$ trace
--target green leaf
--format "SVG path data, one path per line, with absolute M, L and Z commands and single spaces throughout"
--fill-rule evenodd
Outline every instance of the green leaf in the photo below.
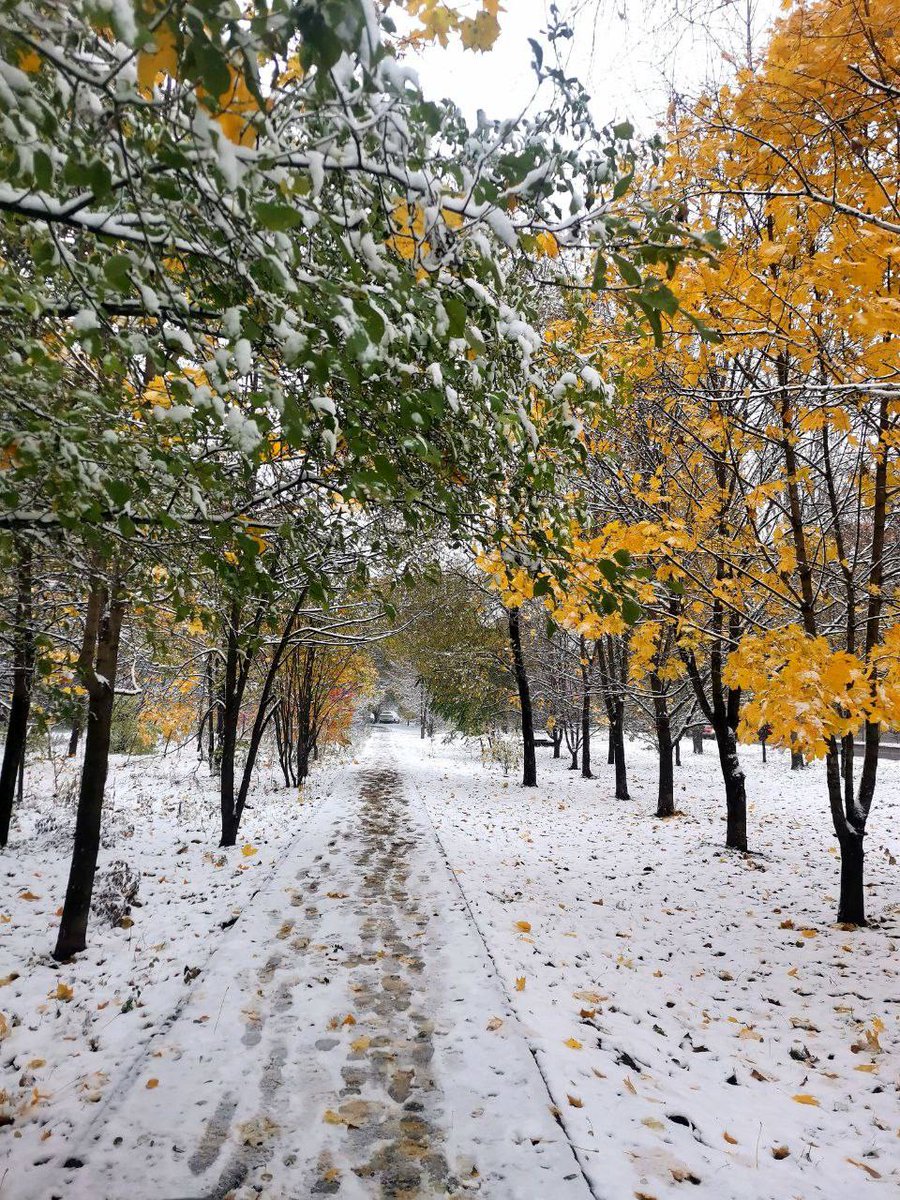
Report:
M 674 315 L 678 309 L 678 300 L 669 288 L 663 284 L 644 293 L 644 300 L 651 308 L 665 313 L 670 316 Z
M 186 68 L 190 75 L 197 78 L 207 93 L 217 99 L 227 94 L 231 86 L 231 78 L 228 68 L 227 58 L 221 50 L 206 38 L 196 37 L 191 39 L 188 44 L 189 50 Z
M 629 260 L 618 254 L 614 254 L 613 259 L 618 270 L 625 283 L 633 287 L 641 287 L 643 284 L 643 278 L 639 270 Z
M 266 202 L 258 202 L 255 207 L 255 213 L 262 226 L 273 231 L 281 231 L 294 228 L 302 223 L 302 217 L 299 211 L 289 205 Z
M 614 126 L 612 131 L 615 137 L 619 140 L 630 140 L 634 134 L 634 128 L 630 122 L 626 120 Z
M 619 178 L 614 186 L 612 196 L 614 200 L 621 198 L 629 189 L 634 177 L 634 172 L 632 171 L 626 175 Z
M 38 148 L 33 155 L 33 166 L 35 185 L 42 190 L 47 190 L 52 186 L 53 170 L 52 161 L 44 150 Z
M 627 596 L 622 599 L 621 609 L 622 617 L 628 625 L 633 625 L 640 618 L 642 611 L 641 606 L 632 598 Z
M 444 306 L 447 312 L 449 320 L 449 332 L 451 337 L 456 338 L 462 337 L 465 331 L 467 312 L 464 302 L 458 297 L 454 295 L 448 295 L 444 301 Z
M 124 292 L 128 291 L 131 285 L 129 274 L 132 264 L 132 260 L 128 255 L 120 254 L 113 254 L 104 263 L 104 275 L 107 280 L 117 291 Z
M 596 257 L 592 281 L 592 290 L 599 292 L 605 290 L 607 283 L 607 264 L 605 256 L 598 252 Z

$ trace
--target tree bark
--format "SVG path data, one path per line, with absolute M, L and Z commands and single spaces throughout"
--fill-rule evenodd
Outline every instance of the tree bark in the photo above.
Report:
M 865 908 L 864 883 L 864 833 L 848 833 L 839 838 L 841 854 L 839 902 L 837 918 L 839 922 L 857 925 L 867 924 Z
M 704 752 L 702 727 L 695 727 L 691 732 L 692 742 L 692 750 L 695 755 L 702 755 Z
M 523 787 L 537 787 L 533 718 L 530 688 L 521 645 L 520 613 L 518 608 L 509 608 L 508 613 L 508 625 L 510 642 L 512 650 L 514 673 L 520 702 L 523 751 Z
M 217 709 L 213 660 L 213 654 L 211 650 L 206 656 L 205 679 L 205 696 L 207 707 L 206 719 L 208 724 L 206 729 L 207 743 L 207 758 L 212 774 L 216 748 L 216 717 Z
M 628 800 L 629 796 L 627 781 L 627 769 L 625 755 L 624 726 L 624 705 L 623 701 L 617 701 L 614 706 L 614 719 L 612 727 L 614 746 L 615 790 L 615 799 Z
M 737 740 L 734 730 L 726 722 L 723 727 L 718 724 L 714 726 L 721 768 L 726 794 L 726 847 L 744 852 L 748 851 L 747 830 L 747 812 L 745 782 L 745 777 L 740 765 L 737 753 Z
M 52 955 L 58 961 L 65 961 L 84 949 L 100 840 L 102 811 L 107 775 L 120 635 L 126 605 L 119 592 L 119 580 L 114 578 L 109 589 L 98 581 L 93 584 L 88 600 L 85 637 L 77 668 L 88 693 L 85 749 L 70 871 L 57 942 Z
M 592 779 L 591 762 L 591 732 L 590 728 L 591 708 L 591 674 L 590 661 L 587 657 L 586 639 L 581 635 L 579 646 L 582 684 L 581 719 L 581 774 L 583 778 Z
M 221 847 L 233 846 L 236 841 L 241 819 L 246 805 L 256 760 L 265 730 L 273 714 L 270 704 L 270 697 L 275 680 L 291 637 L 297 616 L 305 600 L 306 588 L 299 593 L 285 626 L 266 673 L 252 728 L 247 752 L 236 797 L 229 812 L 225 812 L 225 791 L 223 786 L 222 799 L 222 834 Z M 249 670 L 250 661 L 249 652 L 244 657 L 236 689 L 237 697 L 232 713 L 236 743 L 237 720 Z M 235 745 L 231 745 L 229 759 L 231 794 L 234 786 L 234 757 Z M 261 622 L 262 615 L 260 611 L 256 629 Z M 236 644 L 236 624 L 232 628 Z M 225 763 L 223 758 L 223 782 L 225 775 Z
M 72 758 L 76 757 L 82 730 L 82 721 L 80 715 L 76 715 L 73 719 L 67 750 L 67 757 Z
M 650 675 L 650 685 L 653 698 L 659 762 L 658 773 L 658 799 L 656 816 L 660 818 L 672 817 L 675 812 L 674 797 L 673 746 L 667 700 L 661 680 L 654 674 Z
M 13 652 L 13 685 L 0 778 L 0 847 L 7 845 L 17 785 L 24 770 L 24 764 L 35 660 L 34 632 L 32 627 L 33 611 L 32 582 L 32 550 L 30 542 L 24 541 L 20 544 L 17 573 L 17 596 Z
M 235 755 L 236 751 L 238 722 L 242 697 L 239 690 L 239 654 L 238 629 L 240 618 L 240 606 L 235 600 L 231 606 L 226 637 L 225 672 L 222 706 L 222 723 L 219 740 L 219 764 L 221 827 L 220 846 L 226 847 L 235 845 L 237 834 L 237 826 L 234 814 Z

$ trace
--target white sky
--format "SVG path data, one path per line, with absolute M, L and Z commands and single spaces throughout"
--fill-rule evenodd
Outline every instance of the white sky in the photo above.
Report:
M 559 9 L 574 29 L 574 38 L 558 45 L 566 55 L 565 71 L 581 78 L 594 98 L 594 117 L 600 122 L 629 117 L 645 135 L 652 132 L 657 118 L 666 111 L 672 88 L 681 95 L 694 95 L 707 80 L 723 80 L 733 69 L 723 52 L 742 65 L 746 62 L 746 28 L 748 8 L 755 56 L 763 49 L 765 30 L 778 9 L 778 0 L 558 0 Z M 512 116 L 530 103 L 535 88 L 528 37 L 545 42 L 540 32 L 547 27 L 550 0 L 504 0 L 506 10 L 501 16 L 501 35 L 489 54 L 463 52 L 458 44 L 444 48 L 430 47 L 404 60 L 419 71 L 422 88 L 429 98 L 451 97 L 471 121 L 480 107 L 492 119 Z

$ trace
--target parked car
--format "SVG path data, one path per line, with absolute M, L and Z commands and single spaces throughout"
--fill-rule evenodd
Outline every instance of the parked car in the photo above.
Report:
M 401 719 L 396 710 L 389 708 L 383 708 L 378 711 L 376 718 L 377 723 L 393 724 L 400 723 Z

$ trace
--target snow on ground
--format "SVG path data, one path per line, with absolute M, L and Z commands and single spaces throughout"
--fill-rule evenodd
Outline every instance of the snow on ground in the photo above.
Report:
M 587 782 L 541 751 L 539 789 L 526 790 L 479 760 L 477 745 L 420 741 L 413 730 L 379 729 L 354 759 L 320 765 L 301 797 L 278 787 L 270 763 L 257 784 L 237 848 L 217 850 L 215 784 L 189 754 L 115 762 L 100 868 L 122 859 L 142 873 L 131 925 L 92 927 L 88 952 L 59 968 L 50 958 L 67 872 L 74 771 L 35 767 L 10 847 L 0 856 L 0 1000 L 5 1126 L 0 1132 L 0 1196 L 21 1200 L 225 1196 L 271 1200 L 479 1194 L 488 1200 L 643 1199 L 687 1194 L 715 1200 L 780 1200 L 895 1195 L 900 1181 L 898 824 L 900 763 L 883 762 L 868 842 L 870 929 L 844 930 L 833 925 L 837 871 L 819 767 L 793 775 L 784 756 L 745 749 L 753 856 L 726 853 L 716 757 L 687 754 L 676 778 L 683 815 L 665 823 L 654 818 L 655 763 L 651 750 L 630 744 L 632 801 L 615 802 L 606 764 Z
M 585 1200 L 590 1195 L 571 1148 L 551 1113 L 548 1094 L 423 811 L 410 810 L 411 789 L 392 766 L 397 736 L 379 729 L 354 763 L 338 774 L 261 892 L 235 926 L 213 940 L 217 947 L 174 1012 L 143 1012 L 151 1040 L 125 1063 L 113 1063 L 93 1109 L 85 1100 L 48 1100 L 42 1126 L 48 1142 L 15 1146 L 11 1169 L 16 1199 L 117 1200 L 121 1197 L 262 1197 L 279 1200 L 338 1193 L 345 1198 L 485 1195 L 520 1200 L 535 1196 Z
M 599 764 L 596 781 L 585 781 L 541 750 L 538 790 L 524 789 L 494 766 L 484 769 L 470 746 L 406 741 L 401 752 L 552 1091 L 560 1116 L 599 1198 L 689 1195 L 726 1200 L 897 1195 L 900 1184 L 900 961 L 899 957 L 900 763 L 883 762 L 867 840 L 867 899 L 872 928 L 851 931 L 834 925 L 838 866 L 820 765 L 791 774 L 787 756 L 771 752 L 764 766 L 757 746 L 741 750 L 748 781 L 752 857 L 725 852 L 722 792 L 715 753 L 687 754 L 675 777 L 682 817 L 655 820 L 655 754 L 635 741 L 629 745 L 631 801 L 613 799 L 612 768 Z
M 252 896 L 270 882 L 273 866 L 323 799 L 341 762 L 321 763 L 301 794 L 285 789 L 271 762 L 264 763 L 258 787 L 246 812 L 237 847 L 219 850 L 217 785 L 192 748 L 178 754 L 112 758 L 104 815 L 98 883 L 113 862 L 123 862 L 140 875 L 137 903 L 121 928 L 92 916 L 87 951 L 72 964 L 59 966 L 51 959 L 68 872 L 78 781 L 78 766 L 67 760 L 29 762 L 24 804 L 15 810 L 10 845 L 0 853 L 0 1062 L 0 1121 L 13 1123 L 0 1131 L 13 1165 L 47 1157 L 60 1136 L 102 1100 L 111 1078 L 127 1068 L 181 1003 L 223 936 L 223 928 L 236 919 Z M 15 1169 L 0 1163 L 0 1196 L 18 1197 Z

